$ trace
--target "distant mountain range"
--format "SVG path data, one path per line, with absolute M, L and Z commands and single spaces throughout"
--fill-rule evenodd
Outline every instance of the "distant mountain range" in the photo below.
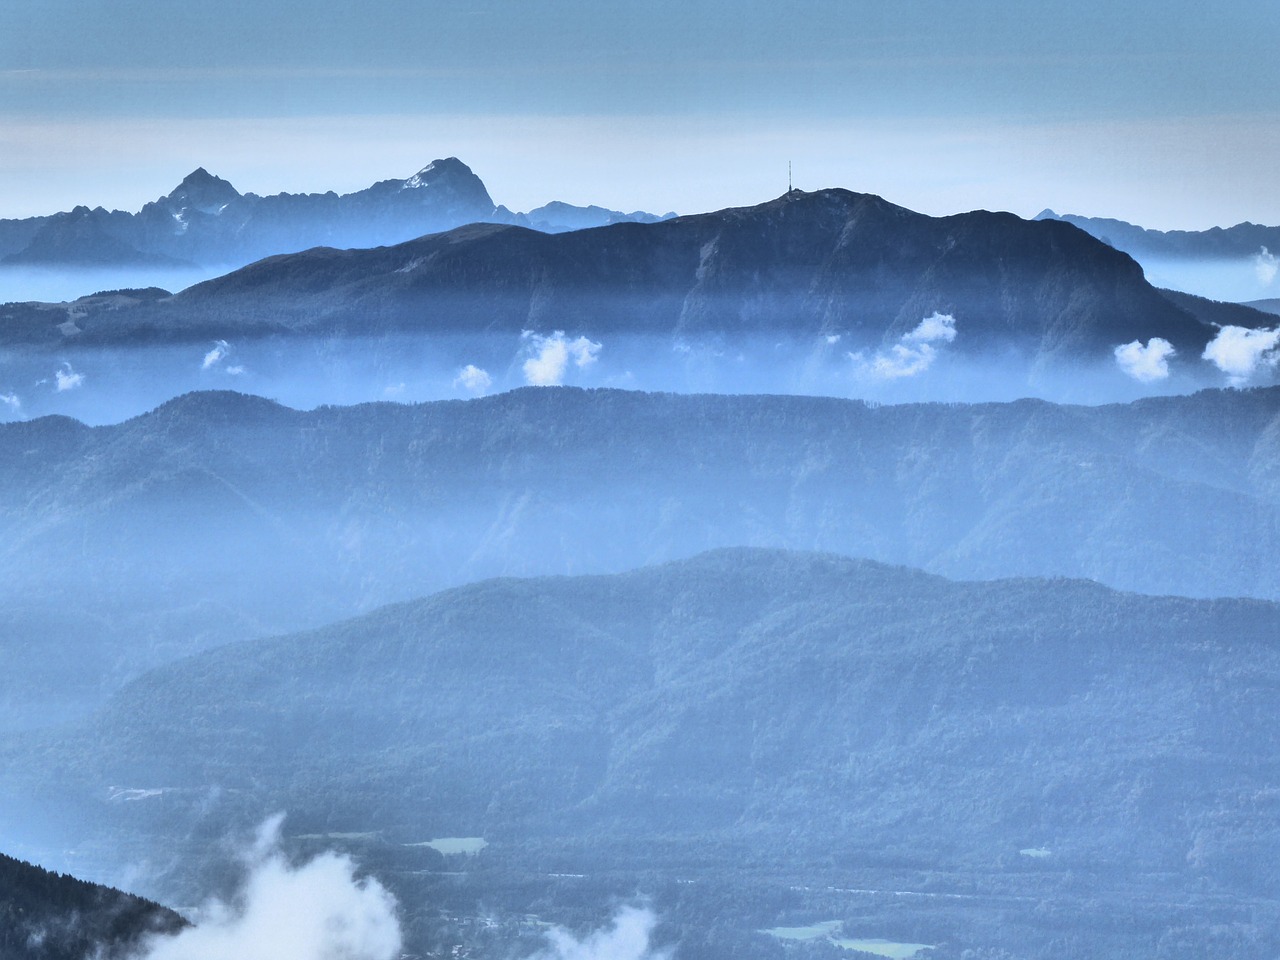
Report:
M 722 546 L 750 545 L 827 550 L 963 576 L 1075 576 L 1144 592 L 1280 598 L 1280 389 L 1220 391 L 1106 407 L 1066 407 L 1031 400 L 1008 404 L 871 406 L 857 401 L 798 397 L 649 395 L 620 391 L 530 388 L 479 400 L 293 411 L 263 399 L 228 393 L 192 394 L 117 426 L 90 428 L 60 416 L 0 425 L 0 647 L 10 665 L 0 683 L 5 726 L 27 726 L 95 704 L 139 670 L 233 638 L 298 629 L 485 576 L 614 571 Z M 38 643 L 42 657 L 21 655 Z
M 279 335 L 364 336 L 397 332 L 471 334 L 557 329 L 587 335 L 842 337 L 849 348 L 899 342 L 932 314 L 952 318 L 956 351 L 976 354 L 1013 349 L 1032 362 L 1111 361 L 1115 345 L 1157 336 L 1167 339 L 1190 364 L 1214 335 L 1212 302 L 1196 317 L 1149 285 L 1134 260 L 1069 225 L 981 211 L 934 219 L 871 196 L 834 189 L 810 193 L 796 191 L 761 205 L 644 224 L 628 223 L 553 235 L 513 226 L 477 224 L 375 250 L 320 249 L 272 257 L 169 298 L 145 296 L 132 303 L 87 300 L 68 307 L 9 305 L 0 312 L 0 335 L 7 344 L 138 343 Z M 1230 322 L 1265 327 L 1273 318 L 1241 308 Z
M 199 167 L 168 194 L 132 213 L 79 206 L 69 212 L 20 220 L 0 220 L 0 265 L 56 267 L 122 267 L 239 266 L 267 256 L 320 246 L 371 247 L 399 242 L 478 221 L 517 224 L 539 230 L 561 231 L 627 220 L 651 222 L 662 218 L 642 211 L 628 214 L 595 206 L 579 207 L 557 201 L 521 215 L 495 205 L 481 180 L 460 160 L 438 159 L 405 180 L 386 180 L 352 194 L 241 194 L 228 182 Z
M 1244 305 L 1260 311 L 1276 315 L 1280 315 L 1280 298 L 1271 298 L 1248 302 Z
M 108 960 L 136 956 L 140 939 L 149 934 L 175 933 L 187 925 L 181 916 L 156 904 L 104 886 L 88 883 L 70 876 L 53 873 L 11 857 L 0 855 L 0 956 L 6 960 L 85 960 L 88 956 Z
M 1267 226 L 1246 222 L 1228 228 L 1216 227 L 1201 231 L 1174 230 L 1162 231 L 1144 228 L 1118 219 L 1084 217 L 1070 214 L 1060 215 L 1047 208 L 1036 216 L 1036 220 L 1056 220 L 1073 224 L 1117 249 L 1122 250 L 1140 260 L 1149 257 L 1202 260 L 1237 259 L 1257 255 L 1264 247 L 1274 252 L 1280 251 L 1280 226 Z

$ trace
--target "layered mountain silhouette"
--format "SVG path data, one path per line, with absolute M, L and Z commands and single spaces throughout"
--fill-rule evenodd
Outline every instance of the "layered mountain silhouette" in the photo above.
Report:
M 1088 217 L 1070 214 L 1060 215 L 1047 208 L 1036 216 L 1038 220 L 1055 220 L 1070 223 L 1111 245 L 1141 260 L 1146 257 L 1201 260 L 1236 259 L 1256 255 L 1263 247 L 1280 252 L 1280 226 L 1268 226 L 1245 222 L 1227 228 L 1215 227 L 1201 231 L 1178 230 L 1162 231 L 1145 228 L 1119 219 Z
M 0 426 L 0 648 L 10 652 L 2 689 L 11 728 L 83 710 L 142 669 L 229 639 L 298 629 L 485 576 L 615 571 L 723 546 L 748 545 L 827 550 L 969 577 L 1074 576 L 1143 592 L 1280 599 L 1280 390 L 1215 391 L 1108 407 L 1067 407 L 1032 400 L 1009 404 L 869 406 L 863 402 L 803 397 L 649 395 L 619 391 L 530 388 L 481 400 L 294 411 L 262 399 L 227 393 L 192 394 L 123 424 L 92 429 L 60 416 Z M 20 655 L 38 642 L 40 658 Z
M 1275 315 L 1280 315 L 1280 298 L 1269 298 L 1261 300 L 1253 301 L 1243 304 L 1263 312 Z
M 458 158 L 437 159 L 408 179 L 382 181 L 352 194 L 241 194 L 228 182 L 198 167 L 167 195 L 147 204 L 137 214 L 80 206 L 69 212 L 21 220 L 0 220 L 0 264 L 53 267 L 238 266 L 271 255 L 319 246 L 366 247 L 390 244 L 474 222 L 517 223 L 541 230 L 561 231 L 625 220 L 651 221 L 659 218 L 643 212 L 628 214 L 593 206 L 579 207 L 557 201 L 523 215 L 495 205 L 482 181 Z
M 74 334 L 77 343 L 121 343 L 280 335 L 378 335 L 396 332 L 474 334 L 556 329 L 597 336 L 622 333 L 685 336 L 845 336 L 853 346 L 897 341 L 934 313 L 955 318 L 955 349 L 975 354 L 1012 349 L 1039 363 L 1105 360 L 1117 344 L 1163 336 L 1191 363 L 1217 330 L 1149 285 L 1134 260 L 1067 224 L 981 211 L 934 219 L 871 196 L 834 189 L 811 193 L 795 191 L 768 203 L 647 224 L 625 223 L 553 235 L 501 224 L 473 225 L 388 247 L 358 251 L 324 248 L 269 258 L 161 301 L 150 301 L 130 310 L 83 309 Z M 8 342 L 59 344 L 68 340 L 57 311 L 10 304 L 0 315 Z M 1253 326 L 1267 325 L 1269 315 L 1249 312 Z
M 785 875 L 786 863 L 817 879 L 840 867 L 893 866 L 1011 874 L 1004 886 L 1020 893 L 1015 874 L 1029 847 L 1049 874 L 1086 871 L 1091 893 L 1124 877 L 1129 886 L 1117 902 L 1203 885 L 1249 897 L 1273 897 L 1280 886 L 1271 784 L 1277 774 L 1280 607 L 1267 602 L 1136 596 L 1073 579 L 956 582 L 908 569 L 826 555 L 735 548 L 617 576 L 489 580 L 306 633 L 225 647 L 152 672 L 120 692 L 90 725 L 5 750 L 3 790 L 23 789 L 37 764 L 53 759 L 73 773 L 60 784 L 90 810 L 103 782 L 154 789 L 154 843 L 170 844 L 185 826 L 286 808 L 316 831 L 359 831 L 408 840 L 423 836 L 484 836 L 500 848 L 574 843 L 617 871 L 644 869 L 652 843 L 681 843 L 680 871 L 720 881 L 749 865 Z M 133 839 L 149 827 L 97 804 L 93 827 Z

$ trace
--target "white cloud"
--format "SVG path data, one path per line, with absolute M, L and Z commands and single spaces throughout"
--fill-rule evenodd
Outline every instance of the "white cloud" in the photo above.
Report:
M 1280 258 L 1270 252 L 1267 247 L 1263 246 L 1254 258 L 1255 271 L 1259 282 L 1265 286 L 1270 286 L 1280 271 Z
M 387 385 L 383 390 L 383 396 L 388 398 L 401 396 L 405 394 L 407 387 L 406 383 L 402 382 Z
M 655 950 L 651 945 L 652 932 L 658 920 L 651 910 L 627 905 L 615 915 L 611 927 L 591 933 L 580 940 L 562 928 L 554 928 L 546 935 L 549 942 L 548 949 L 533 956 L 529 960 L 665 960 L 672 954 L 670 949 Z
M 1261 367 L 1274 367 L 1279 359 L 1276 350 L 1280 340 L 1280 327 L 1273 329 L 1253 329 L 1229 325 L 1220 328 L 1218 333 L 1205 349 L 1201 358 L 1210 361 L 1228 376 L 1229 382 L 1235 386 L 1242 385 L 1253 377 Z
M 911 331 L 902 337 L 902 343 L 929 343 L 938 341 L 951 342 L 956 338 L 955 318 L 948 314 L 941 314 L 937 312 L 924 319 Z
M 1168 359 L 1176 355 L 1176 350 L 1169 341 L 1158 337 L 1152 337 L 1145 346 L 1138 340 L 1115 347 L 1114 352 L 1117 363 L 1124 373 L 1141 382 L 1148 383 L 1169 377 Z
M 938 352 L 936 344 L 953 342 L 957 334 L 954 316 L 936 312 L 921 320 L 917 326 L 900 338 L 898 342 L 886 350 L 878 351 L 868 359 L 863 351 L 848 354 L 857 366 L 860 374 L 878 380 L 891 380 L 914 376 L 927 370 L 936 359 Z
M 83 374 L 75 371 L 69 362 L 63 362 L 59 369 L 54 374 L 57 392 L 63 392 L 79 388 L 83 385 L 85 379 Z
M 356 866 L 350 858 L 330 852 L 297 866 L 290 865 L 278 847 L 282 815 L 265 822 L 246 859 L 250 871 L 242 889 L 231 902 L 214 901 L 201 909 L 200 923 L 171 936 L 151 937 L 134 960 L 398 960 L 403 945 L 394 898 L 373 878 L 356 879 Z
M 842 334 L 829 334 L 825 336 L 825 342 L 829 345 L 834 345 L 840 342 L 842 338 Z
M 0 394 L 0 403 L 9 409 L 10 413 L 16 415 L 21 414 L 22 405 L 20 398 L 13 392 L 6 394 Z
M 582 336 L 572 340 L 567 339 L 563 331 L 555 331 L 550 335 L 543 335 L 527 330 L 520 335 L 526 344 L 527 359 L 522 363 L 526 383 L 537 386 L 550 386 L 562 384 L 570 363 L 580 369 L 590 366 L 596 361 L 603 345 Z
M 486 371 L 472 364 L 468 364 L 461 368 L 453 382 L 454 388 L 461 388 L 473 394 L 480 395 L 485 393 L 492 385 L 492 378 Z
M 234 348 L 225 340 L 217 340 L 209 351 L 203 357 L 201 369 L 205 371 L 218 368 L 228 375 L 233 376 L 240 376 L 248 372 L 243 364 L 224 364 L 232 355 Z
M 214 367 L 224 360 L 230 352 L 230 346 L 228 342 L 224 340 L 218 340 L 210 351 L 205 354 L 201 367 L 202 370 L 208 370 Z

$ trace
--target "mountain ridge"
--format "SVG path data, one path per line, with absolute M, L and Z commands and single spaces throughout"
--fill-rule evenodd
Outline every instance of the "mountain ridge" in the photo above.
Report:
M 76 343 L 309 335 L 378 336 L 396 332 L 476 334 L 558 329 L 577 335 L 734 336 L 777 333 L 795 337 L 846 336 L 851 347 L 876 348 L 905 337 L 930 314 L 954 317 L 954 349 L 974 356 L 996 348 L 1021 350 L 1030 363 L 1113 362 L 1112 351 L 1120 343 L 1160 336 L 1172 343 L 1181 357 L 1196 358 L 1216 331 L 1150 287 L 1136 262 L 1069 225 L 980 211 L 933 219 L 871 195 L 833 189 L 810 193 L 794 192 L 762 204 L 650 223 L 623 223 L 549 235 L 513 226 L 476 224 L 390 246 L 359 250 L 322 248 L 276 256 L 195 286 L 173 298 L 127 311 L 92 312 L 77 322 Z M 51 314 L 8 308 L 10 342 L 64 343 Z
M 0 680 L 1 725 L 36 726 L 52 715 L 77 715 L 138 671 L 231 638 L 293 631 L 450 585 L 500 575 L 608 572 L 733 544 L 832 551 L 956 576 L 1070 575 L 1147 593 L 1280 599 L 1280 389 L 1216 391 L 1102 407 L 1067 407 L 1030 399 L 1009 404 L 879 406 L 830 398 L 656 394 L 533 387 L 481 399 L 292 410 L 268 400 L 229 392 L 190 394 L 118 425 L 92 428 L 59 416 L 0 426 L 0 650 L 14 651 L 12 672 Z M 36 641 L 49 655 L 31 662 L 15 652 Z
M 857 861 L 861 851 L 880 850 L 933 869 L 984 869 L 1038 841 L 1053 848 L 1048 868 L 1138 879 L 1146 874 L 1268 895 L 1280 882 L 1269 867 L 1257 875 L 1232 854 L 1243 838 L 1270 850 L 1276 840 L 1249 832 L 1267 820 L 1249 800 L 1276 770 L 1273 679 L 1280 674 L 1280 606 L 1263 601 L 1140 596 L 1072 579 L 951 580 L 903 567 L 816 553 L 734 548 L 611 575 L 488 580 L 382 609 L 312 631 L 218 648 L 150 672 L 125 688 L 88 724 L 24 748 L 34 757 L 54 749 L 71 775 L 62 779 L 99 825 L 124 822 L 94 797 L 97 783 L 165 784 L 167 825 L 192 817 L 252 817 L 285 804 L 315 831 L 375 830 L 392 840 L 468 829 L 500 846 L 563 837 L 619 857 L 617 870 L 645 862 L 630 840 L 683 837 L 706 856 L 804 862 L 826 850 Z M 3 782 L 13 792 L 33 776 L 23 749 L 9 742 Z
M 1049 208 L 1036 215 L 1036 220 L 1055 220 L 1070 223 L 1113 246 L 1140 258 L 1149 255 L 1179 258 L 1209 259 L 1246 257 L 1256 255 L 1264 246 L 1280 251 L 1280 226 L 1268 226 L 1247 221 L 1225 228 L 1216 226 L 1205 230 L 1172 230 L 1164 231 L 1147 228 L 1119 219 L 1056 213 Z
M 633 219 L 650 221 L 661 218 L 639 211 L 632 214 L 556 202 L 522 215 L 494 203 L 482 181 L 460 159 L 452 157 L 435 160 L 407 178 L 386 180 L 347 194 L 241 194 L 231 183 L 198 166 L 167 194 L 145 204 L 137 213 L 78 205 L 71 211 L 20 220 L 0 220 L 0 266 L 236 267 L 265 257 L 326 244 L 350 248 L 395 243 L 474 222 L 514 223 L 549 231 Z

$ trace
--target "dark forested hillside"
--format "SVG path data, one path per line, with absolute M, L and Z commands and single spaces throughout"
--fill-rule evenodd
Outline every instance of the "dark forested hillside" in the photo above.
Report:
M 553 329 L 592 334 L 842 336 L 855 348 L 896 340 L 935 312 L 955 317 L 958 350 L 972 354 L 1011 348 L 1042 362 L 1106 361 L 1117 344 L 1160 335 L 1187 357 L 1196 357 L 1215 331 L 1159 295 L 1133 260 L 1067 224 L 978 211 L 938 219 L 918 214 L 875 197 L 835 189 L 806 194 L 796 191 L 762 205 L 647 224 L 625 223 L 552 236 L 513 226 L 475 225 L 393 246 L 367 250 L 313 249 L 300 254 L 272 257 L 163 301 L 141 303 L 127 310 L 86 310 L 76 320 L 75 344 L 131 343 L 287 334 L 366 336 L 399 332 L 467 334 Z M 56 325 L 67 320 L 32 307 L 8 306 L 0 333 L 8 343 L 64 344 L 68 335 Z
M 109 958 L 127 956 L 146 933 L 174 933 L 185 925 L 184 919 L 152 902 L 40 868 L 0 854 L 0 957 L 4 960 L 84 960 L 88 957 Z
M 965 577 L 1073 575 L 1146 592 L 1280 598 L 1279 390 L 1224 391 L 1093 409 L 1028 401 L 1004 405 L 871 407 L 860 402 L 810 398 L 678 396 L 564 389 L 528 389 L 477 401 L 293 411 L 265 400 L 226 393 L 192 394 L 124 424 L 92 429 L 60 417 L 0 426 L 0 563 L 4 650 L 41 647 L 41 658 L 11 657 L 9 722 L 22 722 L 22 703 L 37 711 L 96 701 L 138 670 L 218 641 L 309 626 L 449 585 L 501 574 L 606 572 L 736 544 L 838 551 Z

